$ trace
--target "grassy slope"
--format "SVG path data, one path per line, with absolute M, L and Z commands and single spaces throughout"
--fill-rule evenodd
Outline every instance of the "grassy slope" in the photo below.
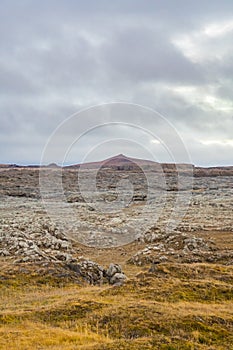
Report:
M 180 264 L 160 264 L 156 273 L 148 273 L 148 267 L 141 268 L 129 265 L 125 265 L 126 273 L 131 276 L 138 272 L 137 277 L 131 278 L 123 287 L 111 287 L 107 285 L 95 287 L 85 285 L 81 286 L 76 283 L 39 276 L 35 272 L 31 276 L 20 273 L 10 276 L 2 271 L 0 283 L 0 349 L 18 350 L 45 349 L 62 349 L 66 350 L 77 349 L 162 349 L 170 350 L 175 349 L 216 349 L 227 350 L 233 349 L 233 309 L 232 305 L 233 289 L 233 267 L 207 264 Z

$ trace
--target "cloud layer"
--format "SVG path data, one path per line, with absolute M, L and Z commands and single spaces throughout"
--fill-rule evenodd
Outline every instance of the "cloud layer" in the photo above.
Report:
M 149 1 L 129 0 L 113 2 L 105 1 L 49 1 L 45 2 L 4 0 L 0 4 L 0 113 L 1 127 L 0 131 L 1 163 L 39 163 L 43 149 L 49 137 L 56 127 L 70 115 L 93 105 L 113 101 L 124 101 L 147 106 L 161 113 L 175 128 L 185 144 L 193 163 L 202 165 L 233 164 L 233 48 L 233 3 L 229 0 L 205 2 L 199 0 L 194 2 L 180 1 Z M 126 142 L 121 146 L 112 144 L 102 148 L 98 157 L 104 158 L 113 155 L 117 151 L 137 157 L 144 154 Z M 69 162 L 77 162 L 82 158 L 85 145 L 92 144 L 97 135 L 89 135 L 80 146 L 83 152 L 75 151 Z M 156 158 L 162 161 L 170 161 L 165 153 L 158 148 L 155 152 Z M 107 139 L 115 138 L 116 130 L 109 130 Z M 144 127 L 154 131 L 160 126 L 151 124 Z M 126 138 L 125 132 L 121 135 L 120 128 L 117 136 Z M 85 114 L 80 122 L 85 127 Z M 135 133 L 135 143 L 140 136 Z M 132 124 L 136 117 L 132 115 Z

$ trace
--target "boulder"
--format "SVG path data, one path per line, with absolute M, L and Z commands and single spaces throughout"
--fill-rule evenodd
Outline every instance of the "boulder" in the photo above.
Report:
M 110 279 L 109 283 L 112 285 L 119 286 L 123 285 L 126 279 L 126 275 L 123 273 L 115 273 Z
M 110 284 L 113 285 L 118 286 L 123 284 L 127 278 L 125 274 L 124 274 L 120 265 L 111 263 L 108 269 L 104 271 L 104 275 L 107 279 Z

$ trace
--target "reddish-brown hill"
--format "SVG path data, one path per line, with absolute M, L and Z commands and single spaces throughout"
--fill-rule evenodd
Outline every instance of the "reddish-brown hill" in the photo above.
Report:
M 125 171 L 132 170 L 137 171 L 140 167 L 142 170 L 149 169 L 156 172 L 163 172 L 169 174 L 176 173 L 177 171 L 181 172 L 185 174 L 192 174 L 197 177 L 214 176 L 233 176 L 233 166 L 222 166 L 205 168 L 203 167 L 196 167 L 191 164 L 160 163 L 154 161 L 129 157 L 121 154 L 115 156 L 101 161 L 93 162 L 89 162 L 81 164 L 74 164 L 63 168 L 69 170 L 82 168 L 83 169 L 97 169 L 102 168 Z M 15 164 L 0 164 L 0 170 L 18 168 L 34 168 L 38 169 L 40 167 L 37 165 L 22 166 Z M 53 168 L 59 167 L 54 163 L 44 167 Z

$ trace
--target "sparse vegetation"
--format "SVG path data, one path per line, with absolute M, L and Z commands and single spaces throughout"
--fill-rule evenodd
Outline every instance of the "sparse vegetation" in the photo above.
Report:
M 233 310 L 232 306 L 233 292 L 232 282 L 233 267 L 209 264 L 167 264 L 159 264 L 156 272 L 148 273 L 149 265 L 143 268 L 137 267 L 137 275 L 129 280 L 125 285 L 118 287 L 112 287 L 108 285 L 98 286 L 81 285 L 61 278 L 59 283 L 50 276 L 39 276 L 35 273 L 23 273 L 7 274 L 6 265 L 1 275 L 0 349 L 16 349 L 20 350 L 33 349 L 106 349 L 111 350 L 124 349 L 161 349 L 165 350 L 192 349 L 224 350 L 233 348 Z M 135 266 L 125 266 L 128 275 L 135 273 Z M 30 277 L 31 284 L 26 283 Z
M 135 185 L 134 195 L 131 204 L 118 213 L 101 213 L 84 200 L 77 190 L 77 171 L 71 168 L 63 169 L 65 206 L 70 208 L 66 221 L 58 225 L 51 221 L 39 198 L 38 169 L 27 168 L 5 168 L 0 171 L 2 204 L 0 223 L 0 350 L 77 350 L 81 349 L 100 350 L 154 349 L 161 350 L 233 350 L 233 259 L 232 218 L 232 176 L 200 176 L 198 169 L 192 190 L 186 182 L 186 191 L 190 191 L 191 201 L 186 213 L 176 230 L 167 232 L 166 228 L 175 200 L 177 190 L 176 175 L 167 166 L 166 189 L 166 203 L 157 222 L 152 221 L 148 230 L 147 224 L 160 206 L 157 195 L 153 196 L 155 202 L 151 204 L 151 212 L 146 210 L 145 217 L 141 216 L 146 199 L 145 194 L 146 187 L 141 172 L 127 169 L 127 171 L 104 168 L 97 178 L 97 185 L 102 189 L 101 198 L 108 201 L 114 200 L 118 195 L 117 188 L 118 181 L 129 175 Z M 131 242 L 121 241 L 122 229 L 128 225 L 136 235 Z M 156 183 L 160 178 L 153 172 Z M 49 171 L 51 176 L 54 170 L 52 166 Z M 144 226 L 138 225 L 137 217 Z M 159 181 L 158 188 L 162 189 Z M 62 213 L 63 203 L 60 208 Z

